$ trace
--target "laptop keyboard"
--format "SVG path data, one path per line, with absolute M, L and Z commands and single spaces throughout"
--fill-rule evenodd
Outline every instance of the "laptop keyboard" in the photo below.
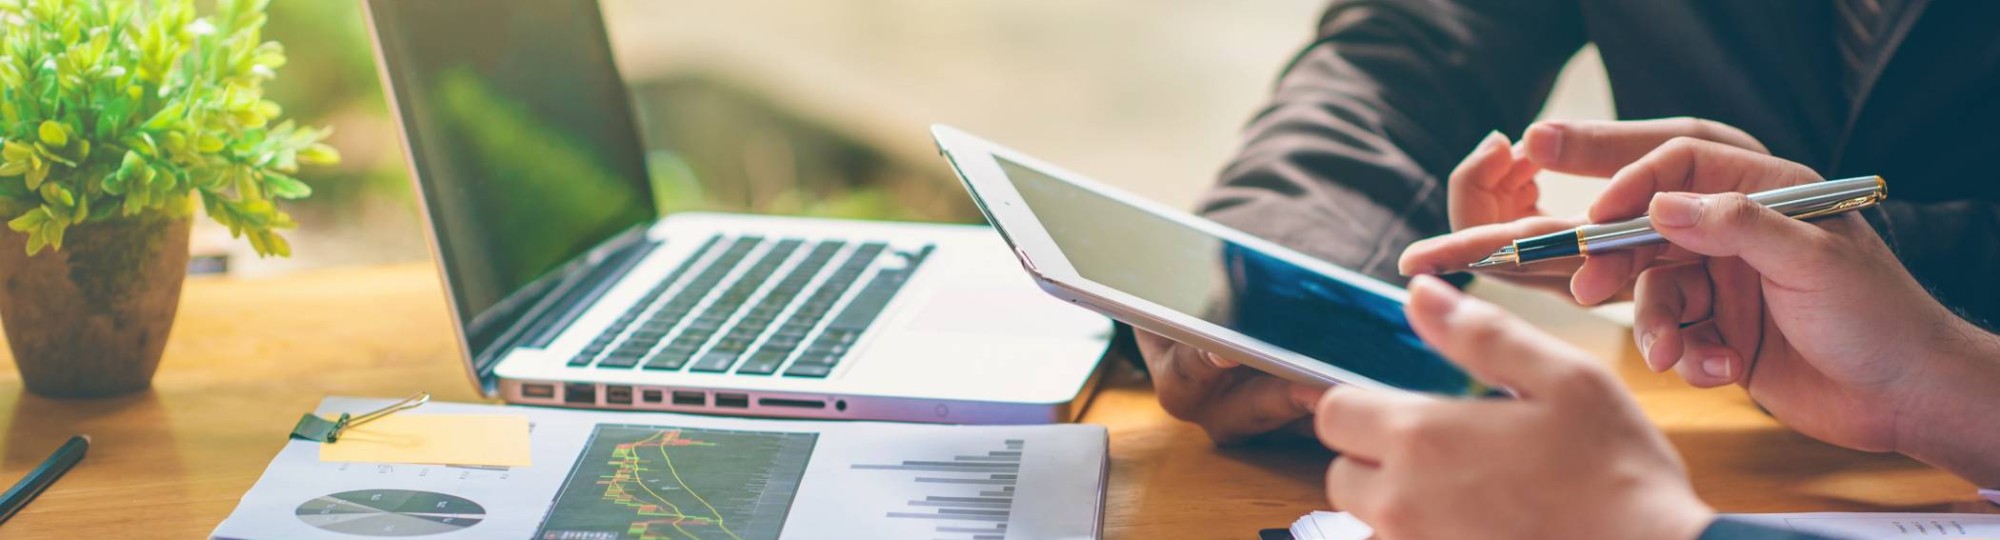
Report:
M 795 238 L 771 240 L 758 236 L 727 237 L 719 234 L 708 239 L 569 361 L 569 366 L 767 376 L 822 378 L 828 376 L 932 250 L 930 245 L 914 252 L 892 252 L 884 241 L 853 244 L 840 240 L 809 241 Z M 849 295 L 865 275 L 868 282 Z

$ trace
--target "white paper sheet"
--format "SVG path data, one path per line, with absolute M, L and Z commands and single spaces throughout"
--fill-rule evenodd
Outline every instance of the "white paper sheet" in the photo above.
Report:
M 232 539 L 363 539 L 390 535 L 442 540 L 481 538 L 530 538 L 604 540 L 641 537 L 817 539 L 821 538 L 1080 539 L 1100 536 L 1107 435 L 1100 425 L 954 426 L 738 419 L 658 413 L 628 413 L 434 403 L 401 414 L 524 414 L 530 417 L 533 466 L 508 469 L 469 467 L 319 462 L 316 442 L 290 441 L 212 537 Z M 318 411 L 324 415 L 377 408 L 389 400 L 327 398 Z
M 1847 538 L 1865 539 L 1936 538 L 1979 538 L 2000 539 L 2000 515 L 1932 513 L 1850 513 L 1826 512 L 1820 513 L 1739 514 L 1730 515 L 1735 519 L 1781 529 Z
M 1914 513 L 1825 513 L 1730 514 L 1733 519 L 1783 530 L 1862 540 L 1914 538 L 1973 538 L 2000 539 L 2000 515 L 1980 514 Z M 1366 540 L 1372 536 L 1372 529 L 1346 512 L 1317 511 L 1300 518 L 1290 529 L 1295 540 Z

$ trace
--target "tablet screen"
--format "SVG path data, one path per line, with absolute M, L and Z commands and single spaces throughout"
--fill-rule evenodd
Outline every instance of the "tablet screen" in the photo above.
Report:
M 1407 390 L 1462 396 L 1476 391 L 1473 380 L 1421 342 L 1407 322 L 1401 302 L 1321 272 L 1298 265 L 1077 186 L 998 156 L 993 156 L 1068 261 L 1083 278 L 1370 379 Z

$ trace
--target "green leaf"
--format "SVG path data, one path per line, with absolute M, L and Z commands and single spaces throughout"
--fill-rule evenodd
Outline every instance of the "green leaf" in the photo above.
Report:
M 67 131 L 62 124 L 51 120 L 45 120 L 40 124 L 39 131 L 39 135 L 42 142 L 50 146 L 59 148 L 67 145 L 68 139 L 68 135 Z
M 330 165 L 337 164 L 340 160 L 340 155 L 337 149 L 324 143 L 317 143 L 297 152 L 297 158 L 298 162 L 314 165 Z
M 38 189 L 48 177 L 51 168 L 46 164 L 39 166 L 32 166 L 26 173 L 25 179 L 27 187 L 31 190 Z
M 264 179 L 267 192 L 273 197 L 288 199 L 300 199 L 310 196 L 312 191 L 309 185 L 295 178 L 277 173 L 264 173 Z
M 51 249 L 60 250 L 64 239 L 64 234 L 68 226 L 67 221 L 61 221 L 51 220 L 44 223 L 41 230 L 45 238 L 45 241 Z
M 38 230 L 43 222 L 47 221 L 48 215 L 41 208 L 37 207 L 24 214 L 9 221 L 8 226 L 11 230 L 22 232 L 27 232 Z
M 38 227 L 31 231 L 27 231 L 28 235 L 26 250 L 28 255 L 32 256 L 38 253 L 48 245 L 48 240 L 45 232 L 46 228 Z

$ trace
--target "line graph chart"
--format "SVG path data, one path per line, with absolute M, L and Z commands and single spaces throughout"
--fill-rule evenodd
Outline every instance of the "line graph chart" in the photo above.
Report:
M 818 435 L 810 433 L 761 432 L 599 423 L 535 537 L 547 540 L 704 540 L 708 539 L 753 540 L 778 538 Z

